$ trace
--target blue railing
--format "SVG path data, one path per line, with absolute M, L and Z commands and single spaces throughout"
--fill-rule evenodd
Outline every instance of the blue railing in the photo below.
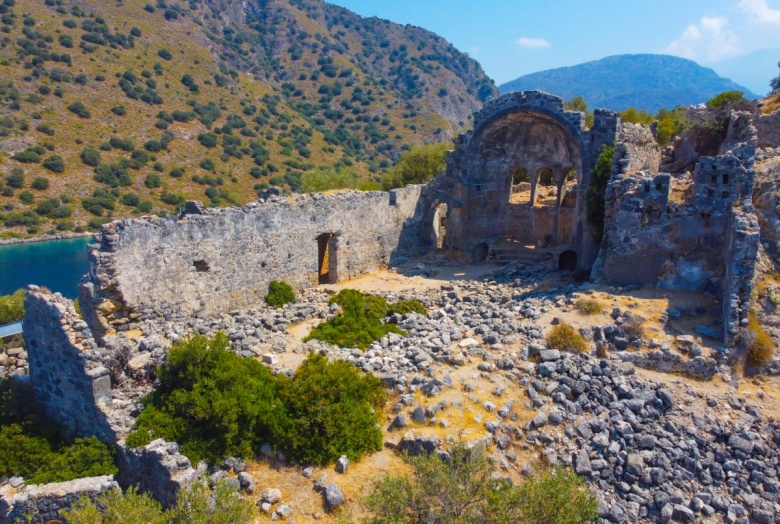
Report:
M 14 335 L 23 333 L 22 321 L 4 325 L 0 325 L 0 339 Z

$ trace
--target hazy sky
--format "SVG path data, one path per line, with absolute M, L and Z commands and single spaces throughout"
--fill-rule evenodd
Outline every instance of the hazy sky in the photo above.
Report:
M 499 84 L 531 72 L 575 64 L 616 54 L 633 53 L 665 53 L 692 59 L 706 66 L 768 48 L 780 49 L 780 0 L 602 0 L 595 2 L 574 0 L 327 0 L 365 16 L 375 16 L 399 23 L 416 25 L 436 32 L 479 61 L 489 76 Z M 777 74 L 776 67 L 766 73 L 766 82 Z

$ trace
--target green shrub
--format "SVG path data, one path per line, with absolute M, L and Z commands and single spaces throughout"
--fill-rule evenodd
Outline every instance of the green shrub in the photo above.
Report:
M 33 203 L 34 201 L 34 195 L 29 191 L 22 191 L 18 196 L 19 200 L 23 203 L 28 205 Z
M 416 146 L 402 155 L 396 167 L 382 179 L 382 187 L 386 190 L 405 186 L 409 184 L 424 184 L 442 174 L 446 171 L 446 152 L 452 148 L 452 144 L 446 143 L 428 145 Z
M 605 202 L 604 198 L 607 185 L 611 175 L 611 171 L 615 147 L 607 147 L 605 145 L 599 155 L 596 165 L 591 172 L 590 177 L 590 187 L 587 188 L 586 194 L 585 205 L 587 221 L 594 227 L 595 231 L 594 238 L 597 244 L 600 244 L 604 233 Z
M 85 105 L 82 102 L 78 101 L 68 105 L 67 109 L 71 112 L 82 118 L 90 118 L 91 116 L 90 112 L 87 109 Z
M 342 308 L 342 313 L 331 319 L 318 325 L 303 341 L 315 339 L 343 347 L 355 347 L 364 349 L 373 342 L 391 333 L 405 335 L 404 331 L 392 324 L 383 324 L 380 320 L 387 315 L 388 308 L 387 303 L 382 297 L 367 295 L 355 290 L 346 289 L 331 297 L 329 303 L 339 304 Z
M 132 447 L 144 445 L 158 438 L 179 442 L 183 453 L 194 462 L 204 459 L 214 463 L 228 456 L 251 457 L 263 442 L 273 440 L 272 436 L 278 432 L 284 418 L 284 408 L 277 398 L 277 382 L 268 369 L 255 360 L 241 358 L 231 351 L 228 338 L 221 332 L 211 341 L 199 335 L 172 347 L 165 362 L 158 371 L 159 385 L 156 391 L 145 400 L 145 406 L 136 423 L 136 430 L 128 439 L 128 445 Z
M 159 437 L 178 442 L 184 454 L 194 462 L 205 459 L 215 464 L 228 455 L 251 457 L 264 442 L 276 442 L 294 459 L 326 464 L 345 454 L 355 459 L 382 446 L 381 432 L 377 427 L 378 415 L 373 411 L 383 400 L 382 383 L 373 376 L 364 374 L 345 361 L 330 363 L 322 356 L 310 355 L 291 379 L 283 375 L 275 376 L 256 360 L 241 358 L 229 349 L 229 339 L 221 332 L 212 340 L 197 336 L 173 346 L 158 372 L 159 386 L 144 402 L 144 408 L 126 444 L 131 447 L 144 445 Z
M 124 493 L 117 489 L 101 494 L 94 503 L 84 495 L 71 509 L 61 512 L 70 524 L 245 524 L 252 521 L 256 514 L 255 506 L 250 501 L 237 495 L 222 479 L 214 487 L 213 491 L 203 482 L 194 482 L 178 492 L 176 506 L 164 512 L 159 502 L 147 494 L 140 494 L 132 487 Z
M 132 140 L 128 139 L 123 139 L 116 137 L 111 137 L 109 141 L 110 146 L 127 152 L 131 152 L 135 149 Z
M 198 141 L 205 147 L 210 148 L 215 148 L 218 144 L 218 138 L 216 134 L 212 132 L 206 132 L 208 133 L 203 133 L 198 136 Z
M 373 375 L 363 373 L 348 362 L 338 360 L 331 363 L 322 355 L 311 354 L 297 370 L 292 380 L 280 375 L 279 394 L 287 409 L 287 421 L 281 437 L 282 448 L 293 458 L 305 463 L 328 464 L 345 455 L 354 460 L 358 460 L 367 453 L 379 451 L 382 447 L 382 432 L 379 426 L 379 415 L 376 410 L 384 400 L 384 391 L 381 381 Z
M 56 173 L 61 173 L 65 171 L 65 164 L 64 160 L 61 156 L 57 155 L 51 155 L 44 160 L 42 164 L 44 168 Z
M 583 353 L 588 351 L 588 343 L 573 327 L 563 322 L 553 327 L 546 337 L 546 341 L 549 347 L 560 350 Z
M 387 315 L 399 314 L 403 315 L 408 314 L 413 312 L 422 315 L 427 315 L 427 309 L 419 300 L 415 299 L 409 300 L 402 300 L 388 306 Z
M 6 176 L 6 184 L 10 187 L 18 189 L 22 188 L 24 184 L 24 173 L 22 169 L 18 167 L 11 170 Z
M 376 482 L 373 492 L 365 499 L 365 505 L 372 515 L 365 522 L 373 524 L 395 524 L 425 522 L 489 524 L 588 524 L 597 517 L 598 497 L 574 472 L 563 468 L 541 472 L 518 486 L 508 484 L 502 480 L 492 478 L 494 468 L 484 452 L 469 449 L 459 444 L 449 451 L 449 458 L 445 461 L 435 454 L 418 457 L 406 457 L 412 468 L 412 476 L 385 476 Z
M 165 60 L 172 60 L 173 56 L 169 50 L 163 48 L 158 51 L 158 55 L 159 57 L 164 59 Z
M 158 188 L 162 185 L 162 181 L 160 175 L 155 173 L 151 173 L 146 176 L 144 183 L 146 187 L 151 189 Z
M 22 475 L 31 483 L 44 483 L 70 480 L 87 476 L 112 475 L 117 473 L 112 448 L 98 441 L 95 437 L 71 440 L 64 429 L 46 415 L 44 407 L 36 401 L 35 392 L 31 386 L 12 379 L 0 380 L 0 477 Z
M 44 190 L 48 189 L 50 184 L 48 179 L 44 177 L 36 177 L 33 181 L 31 185 L 32 188 L 38 190 Z
M 584 315 L 594 315 L 603 313 L 603 305 L 596 300 L 592 299 L 581 299 L 574 305 L 580 313 Z
M 22 319 L 24 315 L 24 302 L 26 295 L 26 290 L 22 289 L 19 289 L 11 295 L 0 296 L 0 325 L 16 322 Z
M 134 207 L 138 206 L 140 202 L 140 196 L 134 193 L 125 193 L 120 200 L 121 203 L 127 206 Z
M 289 303 L 294 303 L 296 299 L 294 290 L 289 284 L 283 281 L 270 281 L 268 289 L 268 293 L 265 298 L 266 303 L 274 307 L 279 308 Z

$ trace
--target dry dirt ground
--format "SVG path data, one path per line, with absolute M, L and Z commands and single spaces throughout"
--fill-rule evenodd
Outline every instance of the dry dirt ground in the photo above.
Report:
M 333 467 L 315 468 L 314 473 L 306 479 L 301 467 L 286 465 L 276 460 L 250 463 L 249 471 L 257 481 L 256 499 L 265 487 L 280 488 L 283 502 L 293 508 L 295 523 L 310 522 L 334 523 L 346 515 L 358 518 L 365 513 L 359 501 L 371 491 L 375 480 L 386 474 L 408 474 L 409 468 L 400 456 L 386 446 L 384 450 L 350 466 L 345 475 L 337 473 Z M 383 413 L 385 445 L 399 442 L 405 431 L 457 441 L 475 441 L 490 437 L 483 424 L 492 415 L 485 408 L 485 401 L 492 401 L 499 407 L 509 400 L 515 400 L 515 411 L 519 416 L 516 425 L 523 426 L 536 415 L 520 384 L 512 383 L 504 373 L 485 373 L 476 369 L 480 359 L 469 358 L 464 366 L 455 367 L 435 362 L 434 369 L 437 376 L 450 375 L 455 385 L 432 398 L 417 394 L 417 405 L 426 406 L 445 399 L 451 405 L 438 415 L 435 423 L 422 425 L 411 422 L 405 430 L 388 430 L 394 415 L 395 398 L 389 398 Z M 596 300 L 604 306 L 603 314 L 585 316 L 572 306 L 544 314 L 537 322 L 547 330 L 555 317 L 577 327 L 589 327 L 609 324 L 612 308 L 627 310 L 646 319 L 646 338 L 666 342 L 681 334 L 695 335 L 695 326 L 711 322 L 719 305 L 706 296 L 688 293 L 646 290 L 617 294 L 605 290 L 591 292 L 581 297 Z M 690 412 L 735 422 L 744 412 L 731 409 L 728 399 L 738 397 L 759 407 L 764 416 L 776 416 L 780 411 L 780 381 L 777 377 L 744 379 L 737 383 L 719 375 L 710 381 L 697 381 L 675 375 L 637 369 L 637 376 L 669 385 L 677 401 L 691 407 Z M 390 271 L 382 271 L 348 282 L 328 287 L 334 291 L 345 288 L 378 293 L 401 292 L 413 289 L 438 289 L 441 285 L 458 280 L 477 279 L 495 271 L 496 266 L 441 266 L 434 277 L 406 276 Z M 324 511 L 322 497 L 314 489 L 314 482 L 323 474 L 340 486 L 347 501 L 335 515 Z M 526 462 L 537 462 L 543 459 L 538 449 L 526 444 L 514 444 L 518 458 L 513 470 L 501 472 L 518 481 L 522 478 L 520 470 Z M 308 321 L 292 326 L 289 331 L 290 347 L 296 348 L 318 321 Z M 303 352 L 289 351 L 278 355 L 280 366 L 293 369 L 305 359 Z M 679 319 L 662 322 L 669 309 L 682 309 L 690 313 Z M 701 346 L 714 351 L 717 342 L 702 339 Z M 506 389 L 500 399 L 490 393 L 499 385 Z M 271 513 L 259 515 L 258 522 L 270 520 Z M 707 398 L 717 399 L 717 407 L 707 406 Z M 696 424 L 696 418 L 680 421 L 685 424 Z M 506 348 L 510 352 L 520 349 L 520 344 L 515 348 Z M 564 431 L 562 426 L 550 432 Z M 446 419 L 446 428 L 439 423 Z

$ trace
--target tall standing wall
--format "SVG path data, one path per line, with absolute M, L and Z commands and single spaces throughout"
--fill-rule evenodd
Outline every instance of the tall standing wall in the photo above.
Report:
M 288 198 L 272 198 L 270 202 L 251 204 L 243 208 L 212 210 L 178 219 L 150 217 L 115 222 L 105 227 L 90 253 L 90 278 L 82 287 L 82 306 L 94 327 L 99 316 L 114 325 L 125 323 L 131 315 L 150 314 L 182 316 L 196 314 L 207 315 L 256 304 L 262 301 L 271 280 L 284 280 L 299 289 L 317 285 L 319 277 L 318 236 L 329 235 L 330 281 L 349 280 L 418 254 L 420 246 L 422 215 L 419 209 L 422 186 L 409 186 L 392 192 L 349 192 L 330 195 L 305 195 Z

